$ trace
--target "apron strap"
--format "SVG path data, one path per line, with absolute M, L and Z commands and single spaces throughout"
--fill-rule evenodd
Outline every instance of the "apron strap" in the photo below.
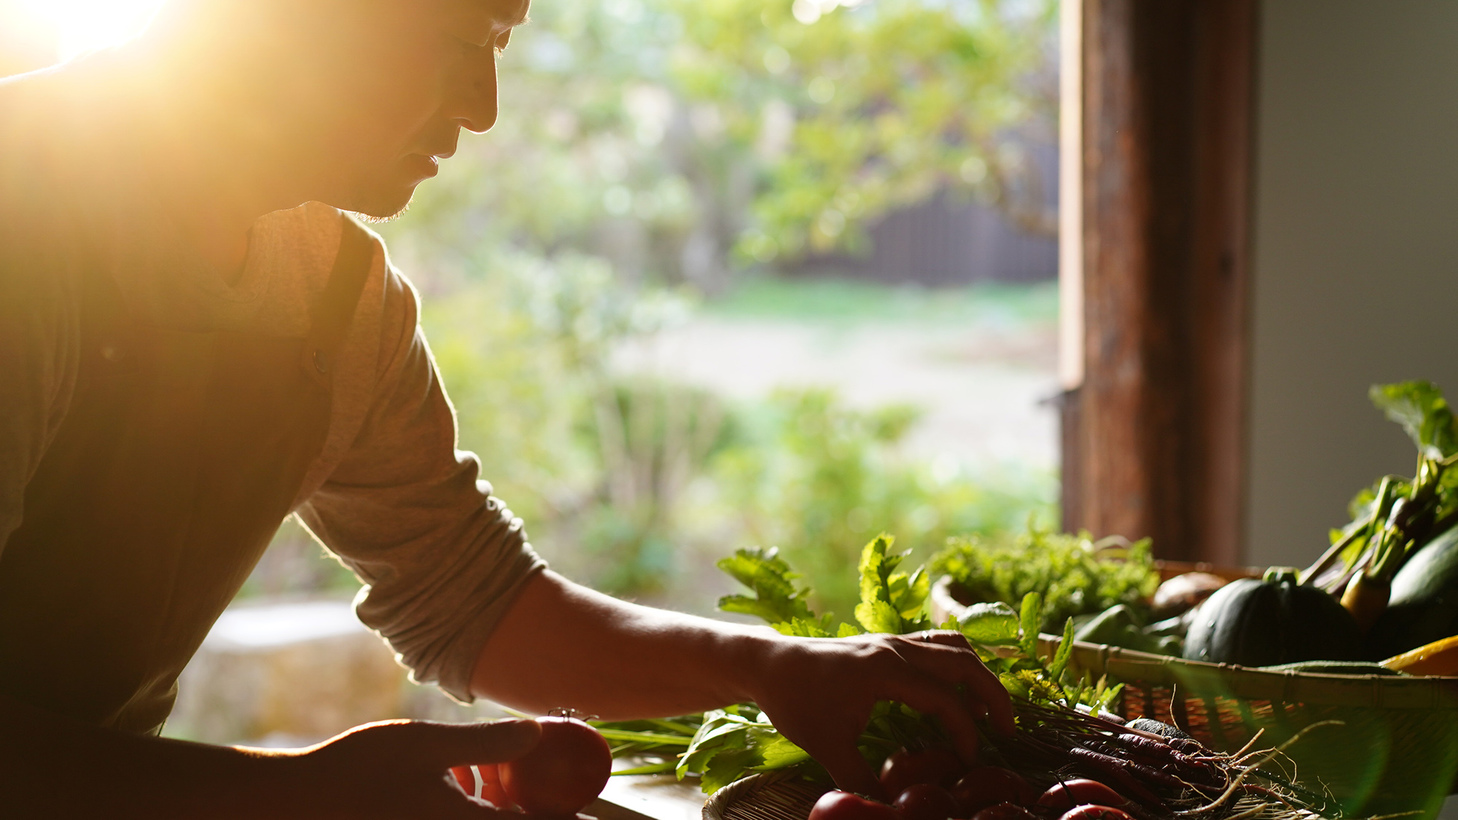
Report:
M 371 268 L 375 243 L 369 233 L 350 216 L 341 214 L 342 234 L 334 265 L 325 288 L 311 309 L 311 329 L 302 353 L 306 358 L 305 367 L 319 381 L 326 384 L 331 380 L 338 352 L 343 343 Z

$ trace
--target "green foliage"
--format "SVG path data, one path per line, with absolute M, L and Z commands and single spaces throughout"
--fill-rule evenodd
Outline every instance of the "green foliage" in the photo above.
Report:
M 860 600 L 855 609 L 855 618 L 866 631 L 899 634 L 929 629 L 932 625 L 925 611 L 930 589 L 929 577 L 919 566 L 911 575 L 895 571 L 908 553 L 890 554 L 888 550 L 895 539 L 883 533 L 864 548 L 859 565 Z
M 1373 486 L 1359 491 L 1348 506 L 1352 520 L 1342 528 L 1329 531 L 1333 549 L 1306 572 L 1320 576 L 1335 562 L 1350 571 L 1361 564 L 1370 576 L 1388 580 L 1412 554 L 1435 536 L 1458 524 L 1458 471 L 1451 469 L 1458 460 L 1458 422 L 1438 387 L 1424 380 L 1372 386 L 1368 392 L 1373 404 L 1406 431 L 1419 452 L 1414 477 L 1390 475 L 1380 478 Z M 1323 578 L 1317 583 L 1335 585 L 1345 582 L 1348 572 L 1339 573 L 1335 578 Z
M 717 561 L 718 568 L 755 593 L 753 599 L 743 595 L 732 595 L 721 597 L 717 606 L 722 611 L 755 616 L 771 625 L 812 618 L 812 614 L 804 600 L 810 591 L 795 583 L 797 577 L 774 550 L 756 549 L 739 549 L 733 556 Z
M 799 747 L 779 733 L 765 715 L 752 704 L 741 704 L 646 726 L 643 722 L 597 724 L 599 728 L 625 740 L 624 753 L 651 751 L 670 756 L 677 777 L 699 775 L 703 791 L 710 794 L 756 772 L 793 768 L 806 776 L 827 780 L 824 770 Z M 1062 643 L 1052 658 L 1039 657 L 1037 625 L 1045 619 L 1040 595 L 1030 592 L 1022 602 L 1020 616 L 1004 603 L 973 607 L 959 625 L 985 663 L 1014 697 L 1034 704 L 1105 709 L 1117 696 L 1120 688 L 1070 674 L 1067 669 L 1072 647 L 1072 621 L 1066 623 Z M 720 600 L 737 612 L 755 611 L 782 633 L 812 637 L 831 637 L 831 618 L 818 618 L 804 606 L 807 590 L 794 582 L 799 576 L 771 551 L 741 550 L 719 566 L 753 591 L 756 597 L 730 596 Z M 858 618 L 868 630 L 898 634 L 925 629 L 928 624 L 926 588 L 917 580 L 927 577 L 920 566 L 910 574 L 895 571 L 906 555 L 888 553 L 893 539 L 883 534 L 865 546 L 860 562 Z M 883 700 L 875 705 L 857 745 L 869 761 L 880 761 L 910 741 L 921 742 L 946 736 L 938 722 L 903 704 Z M 660 737 L 665 726 L 680 737 L 693 733 L 681 752 L 677 740 Z M 633 772 L 668 771 L 671 760 L 636 768 Z M 861 633 L 854 625 L 842 623 L 836 631 L 840 638 Z
M 936 476 L 927 463 L 907 462 L 896 449 L 915 420 L 916 412 L 906 406 L 859 412 L 842 406 L 833 393 L 821 389 L 780 393 L 755 415 L 745 419 L 740 439 L 717 455 L 709 470 L 724 494 L 725 508 L 748 542 L 778 546 L 784 557 L 803 571 L 820 609 L 848 614 L 860 598 L 855 574 L 862 545 L 882 529 L 897 532 L 914 554 L 928 555 L 955 534 L 993 532 L 1018 525 L 1032 515 L 1053 519 L 1052 494 L 1033 476 L 1002 476 L 997 480 Z
M 489 136 L 467 140 L 434 184 L 422 187 L 406 219 L 436 242 L 462 248 L 506 244 L 548 257 L 570 247 L 609 260 L 622 278 L 691 282 L 716 291 L 733 268 L 792 259 L 809 249 L 857 248 L 866 225 L 897 205 L 919 202 L 941 191 L 984 198 L 1015 213 L 1042 206 L 1039 179 L 1013 134 L 1035 128 L 1052 135 L 1057 93 L 1050 73 L 1056 2 L 946 4 L 923 0 L 799 5 L 826 10 L 811 22 L 796 19 L 792 0 L 611 0 L 556 0 L 536 5 L 500 61 L 501 117 Z
M 931 560 L 933 574 L 951 576 L 969 600 L 1023 606 L 1027 594 L 1040 595 L 1041 630 L 1056 630 L 1074 616 L 1098 613 L 1116 604 L 1124 604 L 1141 612 L 1148 610 L 1145 602 L 1159 584 L 1147 538 L 1126 547 L 1106 543 L 1096 544 L 1085 534 L 1071 536 L 1032 526 L 1016 534 L 1009 532 L 955 539 Z
M 1412 439 L 1422 456 L 1429 459 L 1442 460 L 1458 452 L 1458 426 L 1450 407 L 1439 389 L 1428 381 L 1410 381 L 1396 384 L 1372 386 L 1369 395 L 1374 404 L 1385 412 L 1388 418 L 1400 424 Z

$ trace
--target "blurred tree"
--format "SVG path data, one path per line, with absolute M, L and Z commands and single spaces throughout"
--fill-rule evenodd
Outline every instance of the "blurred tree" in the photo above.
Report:
M 865 226 L 892 209 L 945 192 L 987 199 L 1035 231 L 1053 231 L 1036 169 L 1019 148 L 1029 129 L 1051 135 L 1057 107 L 1053 44 L 1057 0 L 770 0 L 556 0 L 534 6 L 531 21 L 502 59 L 502 119 L 488 137 L 465 141 L 451 173 L 422 190 L 407 222 L 435 246 L 505 243 L 548 256 L 567 248 L 606 257 L 624 281 L 690 282 L 711 293 L 721 288 L 735 266 L 790 263 L 806 252 L 861 248 Z

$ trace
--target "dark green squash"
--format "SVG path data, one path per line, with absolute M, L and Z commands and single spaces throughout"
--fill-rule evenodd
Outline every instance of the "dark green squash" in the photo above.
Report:
M 1369 657 L 1387 658 L 1458 633 L 1458 527 L 1437 536 L 1410 556 L 1405 564 L 1393 577 L 1389 605 L 1377 621 L 1369 637 Z
M 1263 580 L 1243 579 L 1233 581 L 1211 595 L 1201 606 L 1187 634 L 1184 653 L 1186 659 L 1258 667 L 1312 660 L 1358 660 L 1362 654 L 1362 641 L 1356 623 L 1336 599 L 1318 588 L 1298 586 L 1294 569 L 1278 568 L 1267 571 Z

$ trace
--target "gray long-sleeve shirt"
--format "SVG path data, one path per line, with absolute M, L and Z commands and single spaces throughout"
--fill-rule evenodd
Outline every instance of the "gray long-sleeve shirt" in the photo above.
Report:
M 456 450 L 454 416 L 417 319 L 417 295 L 406 279 L 390 265 L 378 237 L 371 270 L 338 361 L 328 437 L 296 500 L 296 513 L 365 583 L 355 605 L 360 619 L 387 639 L 418 681 L 436 683 L 458 699 L 470 700 L 469 678 L 480 650 L 517 591 L 543 564 L 526 542 L 522 526 L 479 479 L 476 457 Z M 246 328 L 275 335 L 303 335 L 308 326 L 308 307 L 326 283 L 339 241 L 342 216 L 332 208 L 314 203 L 264 216 L 253 226 L 245 269 L 236 283 L 205 279 L 167 264 L 165 245 L 135 236 L 128 265 L 114 272 L 130 308 L 146 321 L 197 328 Z M 76 377 L 80 309 L 77 288 L 51 264 L 28 264 L 47 251 L 26 239 L 11 221 L 8 245 L 0 241 L 0 548 L 22 520 L 25 488 L 66 414 Z

